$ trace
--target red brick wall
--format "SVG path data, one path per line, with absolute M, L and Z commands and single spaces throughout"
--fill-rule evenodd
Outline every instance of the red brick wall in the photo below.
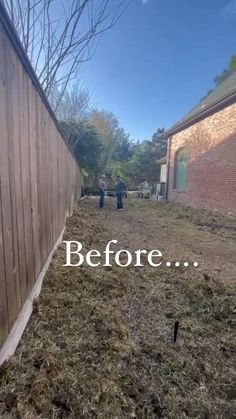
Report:
M 168 192 L 168 199 L 191 207 L 215 210 L 225 213 L 229 213 L 236 214 L 236 102 L 224 109 L 188 128 L 174 135 L 171 140 L 170 151 L 169 181 Z M 182 147 L 186 147 L 187 153 L 186 188 L 181 192 L 174 189 L 174 164 L 176 151 Z

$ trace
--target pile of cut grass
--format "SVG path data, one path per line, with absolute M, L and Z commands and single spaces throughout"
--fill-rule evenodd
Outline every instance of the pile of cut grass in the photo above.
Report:
M 114 418 L 232 418 L 232 398 L 233 390 L 231 373 L 233 348 L 230 339 L 232 328 L 232 292 L 219 281 L 192 268 L 184 269 L 161 268 L 154 272 L 149 266 L 139 269 L 132 267 L 123 269 L 116 266 L 92 268 L 84 265 L 79 268 L 62 267 L 65 261 L 65 247 L 61 245 L 54 256 L 45 280 L 41 295 L 34 305 L 34 312 L 16 354 L 0 370 L 0 417 L 4 419 L 95 418 L 109 419 Z M 103 250 L 109 231 L 109 221 L 87 202 L 75 209 L 73 216 L 68 219 L 64 240 L 80 240 L 85 251 L 95 248 Z M 122 227 L 122 218 L 116 220 L 117 228 L 112 224 L 114 238 L 118 238 Z M 177 342 L 173 344 L 173 327 L 176 320 L 181 323 Z M 132 223 L 135 229 L 136 210 Z M 157 211 L 162 211 L 161 207 L 157 207 Z

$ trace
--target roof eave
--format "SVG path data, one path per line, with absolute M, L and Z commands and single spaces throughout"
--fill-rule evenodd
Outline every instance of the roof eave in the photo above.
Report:
M 227 96 L 221 100 L 207 107 L 203 110 L 199 112 L 194 116 L 178 124 L 171 128 L 167 131 L 168 137 L 178 133 L 179 132 L 193 125 L 203 119 L 215 113 L 236 102 L 236 91 L 234 91 L 234 92 Z
M 167 158 L 165 155 L 165 157 L 159 159 L 155 162 L 159 165 L 166 164 L 167 162 Z

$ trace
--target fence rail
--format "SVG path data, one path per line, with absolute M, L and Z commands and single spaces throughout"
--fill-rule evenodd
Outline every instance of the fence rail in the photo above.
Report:
M 65 223 L 65 219 L 71 211 L 80 190 L 81 175 L 77 164 L 63 138 L 56 120 L 41 89 L 11 25 L 0 0 L 0 348 L 8 335 L 23 305 L 30 293 Z

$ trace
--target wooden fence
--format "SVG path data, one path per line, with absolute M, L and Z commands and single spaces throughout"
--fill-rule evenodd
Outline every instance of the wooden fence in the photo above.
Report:
M 7 16 L 4 8 L 0 0 L 0 349 L 18 316 L 48 258 L 64 226 L 66 217 L 71 211 L 80 190 L 80 173 L 77 165 L 62 136 L 57 122 Z

